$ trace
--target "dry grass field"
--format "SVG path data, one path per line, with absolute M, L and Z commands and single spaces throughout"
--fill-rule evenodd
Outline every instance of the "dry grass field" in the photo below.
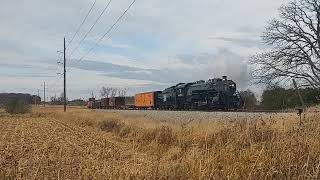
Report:
M 131 112 L 99 112 L 75 108 L 66 113 L 62 113 L 60 108 L 35 108 L 31 114 L 23 115 L 9 115 L 0 110 L 0 179 L 320 179 L 320 117 L 318 113 L 311 113 L 306 114 L 303 125 L 299 127 L 299 121 L 296 114 L 256 114 L 214 113 L 210 114 L 200 113 L 192 115 L 187 112 Z

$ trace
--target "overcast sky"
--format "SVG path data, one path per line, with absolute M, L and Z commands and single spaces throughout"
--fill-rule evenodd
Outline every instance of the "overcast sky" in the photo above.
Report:
M 104 14 L 75 53 L 70 58 L 70 52 L 78 46 L 80 40 L 86 34 L 109 0 L 97 0 L 92 12 L 74 40 L 67 48 L 67 62 L 68 98 L 88 98 L 93 90 L 97 96 L 99 90 L 102 86 L 130 88 L 130 94 L 141 91 L 162 90 L 166 87 L 182 82 L 190 82 L 202 79 L 205 80 L 226 75 L 237 83 L 240 90 L 248 88 L 248 75 L 250 68 L 247 64 L 248 56 L 265 48 L 260 42 L 260 36 L 266 24 L 272 17 L 276 17 L 278 8 L 288 0 L 141 0 L 137 0 L 124 18 L 109 35 L 100 42 L 98 46 L 94 46 L 98 39 L 105 33 L 132 1 L 128 0 L 113 0 Z M 48 87 L 48 97 L 63 92 L 63 78 L 56 73 L 62 73 L 62 66 L 57 64 L 62 55 L 56 52 L 63 50 L 63 36 L 69 42 L 95 0 L 23 0 L 17 1 L 1 0 L 0 13 L 0 92 L 22 92 L 36 94 L 39 89 L 43 89 L 42 84 L 46 80 Z M 78 60 L 93 46 L 97 47 L 81 61 Z

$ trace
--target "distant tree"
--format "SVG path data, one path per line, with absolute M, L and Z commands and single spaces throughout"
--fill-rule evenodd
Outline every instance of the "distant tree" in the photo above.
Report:
M 21 114 L 30 113 L 32 108 L 30 104 L 29 104 L 25 101 L 21 99 L 15 98 L 17 99 L 14 99 L 10 101 L 5 105 L 5 109 L 7 113 L 14 114 Z
M 100 91 L 100 95 L 101 97 L 105 97 L 106 95 L 106 88 L 103 86 Z
M 110 92 L 111 97 L 116 97 L 117 95 L 118 89 L 116 88 L 111 88 L 111 92 L 110 90 L 111 94 Z
M 261 107 L 266 110 L 279 110 L 288 108 L 288 103 L 285 102 L 289 101 L 292 101 L 292 99 L 287 98 L 291 96 L 292 95 L 287 94 L 287 93 L 285 89 L 277 86 L 272 86 L 274 87 L 269 87 L 263 92 L 261 102 Z M 292 102 L 289 104 L 293 104 L 296 102 Z
M 255 109 L 258 103 L 258 101 L 254 93 L 250 90 L 245 90 L 247 91 L 241 91 L 240 94 L 244 104 L 244 109 L 251 110 Z
M 51 97 L 50 98 L 50 102 L 52 103 L 57 101 L 57 96 L 56 95 Z
M 264 91 L 262 95 L 261 108 L 268 110 L 279 110 L 283 109 L 294 108 L 301 105 L 298 94 L 297 93 L 295 89 L 287 89 L 276 86 L 272 86 L 274 87 L 270 87 Z M 320 91 L 317 89 L 310 88 L 306 88 L 304 89 L 300 89 L 301 95 L 307 106 L 310 106 L 318 104 L 319 102 L 317 98 L 320 94 Z
M 121 97 L 125 97 L 127 95 L 128 89 L 129 88 L 125 88 L 121 89 L 119 87 L 118 92 L 118 96 Z
M 40 104 L 41 100 L 41 98 L 39 96 L 27 94 L 17 93 L 0 93 L 0 105 L 4 105 L 14 100 L 19 99 L 17 100 L 23 101 L 29 104 Z
M 91 98 L 95 98 L 95 95 L 93 91 L 92 91 L 90 95 L 91 95 Z
M 122 88 L 106 87 L 102 87 L 100 91 L 101 98 L 102 97 L 106 98 L 113 97 L 117 97 L 115 96 L 121 97 L 125 97 L 128 91 L 128 88 Z
M 123 94 L 122 89 L 119 88 L 118 91 L 118 97 L 122 97 L 122 92 Z
M 81 99 L 74 99 L 76 100 L 69 101 L 68 104 L 72 106 L 83 106 L 87 103 L 83 100 Z
M 320 103 L 318 97 L 320 97 L 320 90 L 311 88 L 307 88 L 302 90 L 302 96 L 307 106 L 309 106 L 313 105 L 318 104 Z
M 101 97 L 108 98 L 109 98 L 110 94 L 111 94 L 112 88 L 107 87 L 107 88 L 103 86 L 100 91 L 100 93 Z
M 127 94 L 129 90 L 129 88 L 124 88 L 122 91 L 122 97 L 128 96 L 127 95 Z
M 64 93 L 61 93 L 59 97 L 56 96 L 56 95 L 50 98 L 50 104 L 55 105 L 63 105 L 64 103 Z M 66 99 L 67 101 L 68 103 L 68 98 Z
M 272 49 L 268 52 L 255 55 L 250 60 L 251 64 L 255 65 L 251 75 L 254 82 L 259 83 L 268 84 L 284 82 L 293 78 L 298 80 L 299 84 L 313 87 L 314 88 L 320 88 L 320 8 L 320 0 L 295 0 L 285 5 L 284 5 L 279 9 L 280 13 L 280 17 L 269 22 L 262 37 L 265 44 L 269 45 Z

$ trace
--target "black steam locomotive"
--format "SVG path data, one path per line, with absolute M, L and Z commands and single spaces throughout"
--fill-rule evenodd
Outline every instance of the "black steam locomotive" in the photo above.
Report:
M 191 83 L 180 83 L 175 86 L 165 89 L 160 96 L 157 97 L 161 98 L 161 109 L 183 109 L 187 110 L 191 109 L 202 110 L 210 110 L 214 109 L 229 110 L 231 109 L 236 110 L 241 108 L 243 104 L 242 100 L 238 92 L 236 87 L 236 83 L 231 80 L 228 80 L 226 76 L 222 78 L 211 79 L 207 81 L 203 81 L 203 80 Z

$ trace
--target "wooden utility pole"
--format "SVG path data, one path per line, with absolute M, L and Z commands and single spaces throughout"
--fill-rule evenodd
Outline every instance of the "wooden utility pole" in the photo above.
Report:
M 64 112 L 66 112 L 66 107 L 67 103 L 66 96 L 66 48 L 65 37 L 64 39 Z
M 38 88 L 38 94 L 37 94 L 40 99 L 39 104 L 37 105 L 41 105 L 41 99 L 40 94 L 40 90 Z
M 44 104 L 43 104 L 45 108 L 46 100 L 46 85 L 44 80 Z

